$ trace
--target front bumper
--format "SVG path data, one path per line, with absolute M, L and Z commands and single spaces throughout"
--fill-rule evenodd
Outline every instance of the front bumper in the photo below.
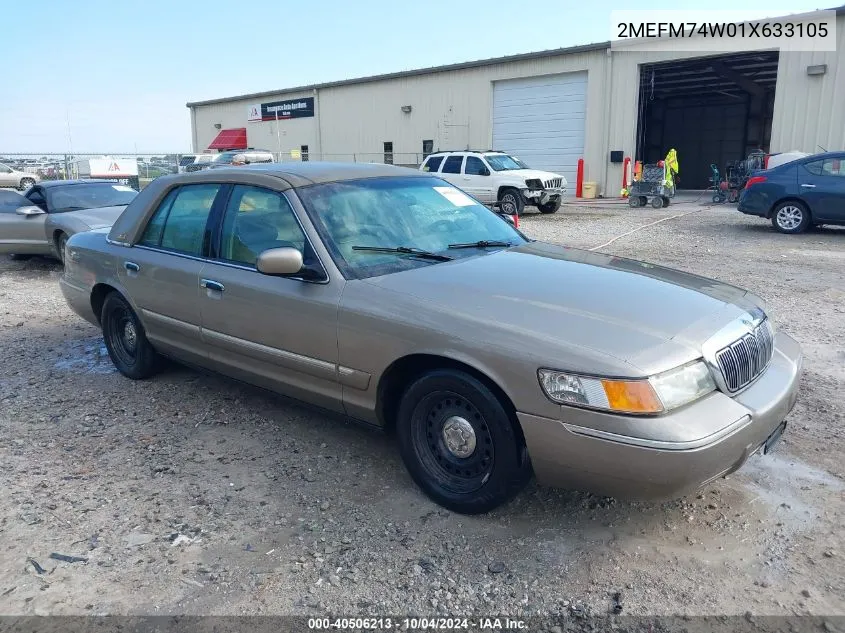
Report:
M 547 203 L 563 196 L 566 192 L 566 187 L 558 187 L 560 188 L 538 189 L 525 189 L 522 191 L 523 197 L 528 204 L 547 204 Z
M 710 432 L 682 441 L 660 441 L 599 430 L 606 422 L 597 420 L 595 425 L 584 424 L 591 414 L 578 413 L 578 425 L 569 423 L 566 418 L 567 407 L 562 407 L 564 419 L 558 420 L 518 413 L 535 473 L 540 483 L 630 499 L 668 499 L 683 496 L 718 478 L 738 470 L 749 456 L 759 450 L 786 417 L 796 402 L 802 362 L 801 346 L 786 334 L 777 333 L 774 355 L 767 369 L 750 387 L 733 398 L 719 392 L 666 415 L 649 419 L 648 424 L 687 425 L 679 428 L 710 428 Z M 592 414 L 606 418 L 607 414 Z

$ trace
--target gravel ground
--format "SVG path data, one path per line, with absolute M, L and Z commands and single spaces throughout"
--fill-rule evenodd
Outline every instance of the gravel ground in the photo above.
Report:
M 0 614 L 511 614 L 607 614 L 617 593 L 625 614 L 845 614 L 843 417 L 845 370 L 845 229 L 818 229 L 801 236 L 779 236 L 765 221 L 744 217 L 729 206 L 705 207 L 682 202 L 663 210 L 566 206 L 556 216 L 525 216 L 521 227 L 533 237 L 583 248 L 597 247 L 634 228 L 669 217 L 600 248 L 604 252 L 666 264 L 751 288 L 770 303 L 776 324 L 800 340 L 807 355 L 802 395 L 790 418 L 790 428 L 775 454 L 753 458 L 740 472 L 685 499 L 661 504 L 633 503 L 530 485 L 514 502 L 486 516 L 465 517 L 440 509 L 418 491 L 402 466 L 393 439 L 317 413 L 266 392 L 176 366 L 148 382 L 131 382 L 112 370 L 97 330 L 69 312 L 57 287 L 59 265 L 41 259 L 0 263 Z M 83 557 L 85 561 L 65 562 L 50 558 L 51 553 Z

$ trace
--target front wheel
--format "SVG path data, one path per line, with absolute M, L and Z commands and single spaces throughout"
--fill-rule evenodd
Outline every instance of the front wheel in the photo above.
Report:
M 553 214 L 557 212 L 561 206 L 561 201 L 560 197 L 550 201 L 545 204 L 538 204 L 537 207 L 541 213 L 546 214 Z
M 530 476 L 531 470 L 525 447 L 501 401 L 484 383 L 461 371 L 442 369 L 426 373 L 409 386 L 400 403 L 397 422 L 397 433 L 401 455 L 413 479 L 429 497 L 442 506 L 459 513 L 475 514 L 489 511 L 510 499 L 521 490 Z
M 509 215 L 522 215 L 524 208 L 524 201 L 519 191 L 515 189 L 504 189 L 499 197 L 499 208 L 505 213 Z
M 651 202 L 651 206 L 656 209 L 660 209 L 664 206 L 664 202 L 662 197 L 658 196 L 656 196 L 652 198 Z
M 127 301 L 118 292 L 113 292 L 105 298 L 101 313 L 101 324 L 105 343 L 110 357 L 114 365 L 123 375 L 136 380 L 146 379 L 157 373 L 160 362 L 159 356 L 147 339 L 143 326 Z
M 772 223 L 775 229 L 782 233 L 795 234 L 800 233 L 806 230 L 810 223 L 810 214 L 808 209 L 803 203 L 796 201 L 787 201 L 778 205 L 774 210 L 772 216 Z
M 21 191 L 26 191 L 30 188 L 35 185 L 35 181 L 33 178 L 25 177 L 19 181 L 19 185 L 18 189 Z
M 64 266 L 66 259 L 66 249 L 68 238 L 69 240 L 67 233 L 61 233 L 56 241 L 57 250 L 60 261 Z

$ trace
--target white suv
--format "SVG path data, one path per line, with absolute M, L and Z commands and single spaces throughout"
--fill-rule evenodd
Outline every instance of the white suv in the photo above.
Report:
M 522 161 L 503 152 L 455 151 L 434 153 L 428 156 L 421 166 L 421 170 L 435 174 L 488 205 L 498 204 L 501 212 L 520 215 L 526 205 L 534 205 L 543 213 L 554 213 L 560 208 L 562 197 L 566 191 L 567 181 L 563 175 L 530 169 Z

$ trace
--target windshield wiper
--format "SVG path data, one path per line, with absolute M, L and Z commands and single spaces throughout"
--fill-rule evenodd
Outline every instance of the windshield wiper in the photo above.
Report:
M 472 243 L 464 243 L 448 244 L 448 249 L 478 248 L 495 247 L 509 247 L 514 245 L 509 242 L 497 240 L 482 240 Z
M 417 257 L 439 261 L 451 261 L 453 258 L 447 255 L 435 253 L 421 249 L 406 246 L 392 247 L 370 246 L 360 246 L 354 245 L 351 250 L 390 253 L 396 253 L 413 255 Z

